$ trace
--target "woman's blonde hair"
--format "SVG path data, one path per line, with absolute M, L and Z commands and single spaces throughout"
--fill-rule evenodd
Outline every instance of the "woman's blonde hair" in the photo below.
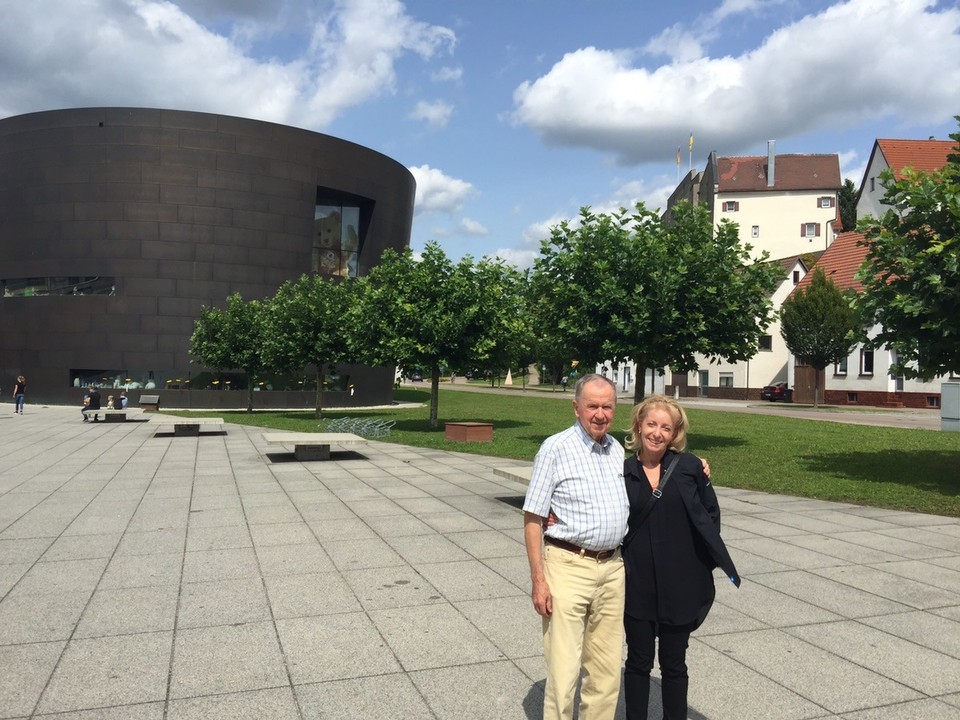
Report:
M 663 410 L 669 413 L 674 422 L 674 436 L 670 444 L 670 449 L 681 453 L 686 447 L 687 432 L 689 428 L 689 421 L 681 405 L 674 400 L 662 395 L 653 395 L 646 398 L 634 407 L 631 416 L 631 427 L 624 444 L 629 451 L 639 450 L 641 446 L 640 433 L 640 427 L 644 418 L 649 411 L 653 409 Z

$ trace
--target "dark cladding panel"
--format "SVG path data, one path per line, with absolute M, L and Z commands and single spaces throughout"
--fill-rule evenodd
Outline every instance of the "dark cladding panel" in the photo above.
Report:
M 144 353 L 151 353 L 157 350 L 156 336 L 149 334 L 136 334 L 120 332 L 111 327 L 107 337 L 106 346 L 108 350 L 123 352 Z
M 170 147 L 162 149 L 161 161 L 163 164 L 174 165 L 180 165 L 208 169 L 216 168 L 216 152 L 214 151 L 191 148 Z
M 126 295 L 133 297 L 157 297 L 161 299 L 172 296 L 175 292 L 176 282 L 171 279 L 147 278 L 141 278 L 124 284 L 124 291 Z
M 169 316 L 195 318 L 199 317 L 200 305 L 213 305 L 213 303 L 204 303 L 197 299 L 182 298 L 174 297 L 165 297 L 159 299 L 159 317 Z M 225 299 L 223 303 L 218 303 L 218 305 L 225 305 Z
M 169 260 L 192 261 L 194 258 L 194 246 L 190 243 L 162 241 L 142 241 L 142 251 L 143 257 L 164 260 Z
M 160 198 L 162 202 L 176 204 L 213 206 L 215 202 L 215 190 L 211 188 L 174 185 L 160 185 Z
M 167 242 L 178 242 L 191 243 L 199 245 L 210 243 L 214 236 L 214 228 L 210 225 L 179 223 L 160 223 L 158 228 L 160 240 Z
M 236 151 L 236 142 L 233 136 L 216 132 L 203 132 L 199 131 L 183 130 L 181 133 L 181 147 L 231 152 Z
M 241 173 L 230 172 L 208 168 L 203 168 L 198 175 L 198 186 L 206 188 L 210 188 L 214 190 L 225 190 L 250 191 L 252 186 L 251 176 Z
M 159 236 L 159 230 L 158 223 L 154 222 L 139 222 L 124 220 L 112 220 L 107 222 L 106 231 L 106 239 L 111 240 L 156 240 Z
M 157 127 L 132 127 L 128 126 L 123 128 L 123 142 L 130 145 L 143 145 L 154 146 L 161 149 L 167 147 L 174 147 L 179 145 L 179 131 L 170 129 L 165 129 Z
M 244 228 L 249 228 L 266 231 L 283 231 L 284 227 L 284 216 L 269 212 L 253 210 L 240 209 L 236 209 L 234 213 L 234 222 L 237 227 Z
M 114 125 L 142 127 L 152 130 L 159 130 L 162 111 L 158 109 L 138 108 L 97 108 L 86 110 L 75 111 L 94 114 L 106 125 Z
M 208 263 L 203 263 L 187 261 L 171 260 L 161 260 L 158 264 L 157 276 L 163 278 L 173 278 L 179 281 L 185 278 L 192 280 L 209 281 L 213 279 L 213 266 Z
M 233 214 L 231 208 L 226 208 L 199 206 L 180 205 L 178 208 L 178 222 L 186 224 L 196 224 L 216 226 L 229 226 L 233 224 Z
M 142 169 L 142 181 L 149 183 L 191 185 L 197 185 L 197 168 L 192 165 L 157 164 L 159 165 L 144 165 Z
M 187 111 L 173 110 L 161 110 L 160 124 L 164 127 L 199 130 L 216 131 L 218 127 L 218 115 Z
M 158 203 L 160 199 L 160 186 L 156 184 L 149 184 L 110 182 L 110 183 L 93 186 L 105 190 L 106 199 L 113 201 L 145 203 Z
M 244 264 L 218 264 L 214 266 L 214 278 L 224 282 L 241 284 L 243 283 L 261 285 L 265 284 L 264 277 L 263 268 Z

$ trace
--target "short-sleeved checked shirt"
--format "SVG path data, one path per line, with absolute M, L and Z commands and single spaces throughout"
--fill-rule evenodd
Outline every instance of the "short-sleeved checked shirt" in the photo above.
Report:
M 629 507 L 623 478 L 624 450 L 611 436 L 606 435 L 602 444 L 595 441 L 577 422 L 573 427 L 546 439 L 535 457 L 531 478 L 523 507 L 523 511 L 546 517 L 552 509 L 559 521 L 546 531 L 546 535 L 591 550 L 600 551 L 612 549 L 620 545 L 626 532 Z

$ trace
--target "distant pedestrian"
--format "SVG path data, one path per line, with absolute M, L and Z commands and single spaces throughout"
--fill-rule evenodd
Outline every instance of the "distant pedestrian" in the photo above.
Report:
M 25 379 L 23 375 L 18 375 L 13 391 L 13 395 L 15 402 L 15 413 L 23 414 L 24 401 L 25 395 Z

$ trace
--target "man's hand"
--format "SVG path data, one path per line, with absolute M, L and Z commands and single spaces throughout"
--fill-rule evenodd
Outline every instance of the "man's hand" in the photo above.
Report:
M 536 612 L 543 617 L 549 617 L 552 612 L 552 595 L 544 574 L 542 550 L 542 525 L 544 518 L 533 513 L 524 511 L 524 531 L 525 543 L 531 574 L 531 596 Z
M 552 595 L 548 585 L 545 580 L 541 580 L 532 582 L 532 589 L 531 596 L 536 612 L 543 617 L 549 617 L 552 612 Z

